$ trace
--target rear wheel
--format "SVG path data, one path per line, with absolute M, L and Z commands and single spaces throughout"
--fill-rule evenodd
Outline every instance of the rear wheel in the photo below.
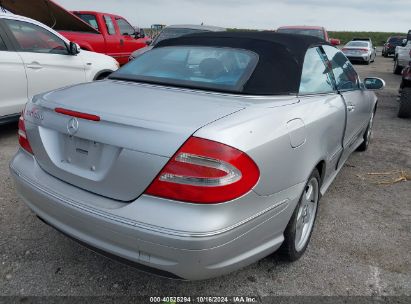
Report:
M 309 243 L 312 233 L 317 213 L 320 196 L 320 176 L 318 170 L 314 170 L 310 176 L 295 210 L 288 224 L 284 233 L 284 237 L 285 239 L 280 249 L 280 254 L 286 259 L 290 261 L 297 261 L 304 253 Z
M 401 92 L 399 109 L 398 113 L 398 117 L 401 118 L 411 118 L 411 87 L 404 87 Z

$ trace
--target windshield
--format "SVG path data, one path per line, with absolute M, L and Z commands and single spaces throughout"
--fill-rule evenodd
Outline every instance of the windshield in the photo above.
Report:
M 356 41 L 352 41 L 348 43 L 347 46 L 354 47 L 367 47 L 370 45 L 366 42 Z
M 258 55 L 253 52 L 245 50 L 219 47 L 174 46 L 157 48 L 143 54 L 121 68 L 108 78 L 114 79 L 127 80 L 192 88 L 208 89 L 220 91 L 235 92 L 240 92 L 254 70 L 258 60 Z
M 281 28 L 276 31 L 279 33 L 296 34 L 313 36 L 317 37 L 321 39 L 325 39 L 324 33 L 325 32 L 319 29 L 293 29 L 285 28 L 281 29 Z
M 402 44 L 402 40 L 406 38 L 407 37 L 391 37 L 388 41 L 389 43 L 394 45 L 398 45 Z
M 205 30 L 194 29 L 186 28 L 164 28 L 160 33 L 155 40 L 154 45 L 155 45 L 161 41 L 167 39 L 176 38 L 193 33 L 197 33 L 206 32 Z

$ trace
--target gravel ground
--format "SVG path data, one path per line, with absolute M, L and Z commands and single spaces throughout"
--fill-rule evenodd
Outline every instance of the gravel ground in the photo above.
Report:
M 108 259 L 82 247 L 41 222 L 22 202 L 18 197 L 8 171 L 8 163 L 17 149 L 16 125 L 0 126 L 0 295 L 59 295 L 93 296 L 110 295 L 144 295 L 148 296 L 169 295 L 179 296 L 196 295 L 245 295 L 256 296 L 279 295 L 352 295 L 356 296 L 411 295 L 411 181 L 388 185 L 377 185 L 374 179 L 387 180 L 393 176 L 374 176 L 365 174 L 403 170 L 411 174 L 411 120 L 401 120 L 396 117 L 398 104 L 396 100 L 400 77 L 392 74 L 392 60 L 380 57 L 371 66 L 355 65 L 362 76 L 379 76 L 387 81 L 387 89 L 379 93 L 379 106 L 376 118 L 373 141 L 368 152 L 353 154 L 322 200 L 316 225 L 310 246 L 302 259 L 292 264 L 282 262 L 275 254 L 230 275 L 206 281 L 186 282 L 165 279 L 141 272 Z

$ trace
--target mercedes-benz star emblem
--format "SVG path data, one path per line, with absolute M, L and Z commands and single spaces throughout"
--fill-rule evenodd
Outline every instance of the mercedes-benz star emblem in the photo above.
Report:
M 76 134 L 79 128 L 79 123 L 77 119 L 78 118 L 73 118 L 68 122 L 67 129 L 69 134 L 72 135 Z

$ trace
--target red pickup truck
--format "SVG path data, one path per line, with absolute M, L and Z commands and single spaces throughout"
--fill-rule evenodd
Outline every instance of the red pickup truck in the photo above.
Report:
M 13 13 L 34 19 L 47 25 L 60 33 L 71 41 L 77 43 L 82 49 L 106 54 L 112 56 L 121 64 L 127 63 L 130 55 L 133 51 L 146 46 L 147 37 L 141 37 L 140 33 L 135 31 L 134 27 L 123 17 L 111 14 L 92 11 L 76 11 L 70 12 L 54 2 L 50 0 L 0 0 L 1 6 Z

